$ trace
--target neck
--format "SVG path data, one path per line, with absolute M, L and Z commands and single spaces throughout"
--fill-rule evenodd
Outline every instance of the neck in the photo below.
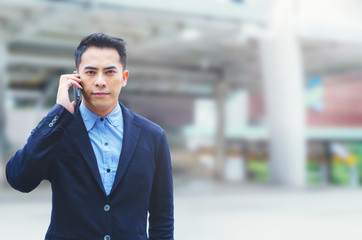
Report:
M 104 117 L 108 115 L 110 113 L 111 113 L 118 103 L 117 101 L 115 104 L 114 104 L 108 107 L 102 108 L 97 108 L 89 104 L 85 101 L 83 101 L 83 102 L 87 108 L 95 114 L 99 116 Z

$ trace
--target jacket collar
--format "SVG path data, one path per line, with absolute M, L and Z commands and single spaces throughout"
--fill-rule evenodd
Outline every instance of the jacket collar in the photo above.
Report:
M 125 174 L 133 155 L 137 145 L 138 139 L 140 135 L 141 129 L 139 125 L 134 121 L 135 114 L 120 103 L 123 115 L 124 127 L 123 144 L 119 162 L 115 178 L 110 194 L 114 193 L 113 192 L 120 182 Z

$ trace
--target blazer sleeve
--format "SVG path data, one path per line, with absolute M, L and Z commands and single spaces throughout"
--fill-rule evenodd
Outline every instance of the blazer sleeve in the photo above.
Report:
M 157 160 L 155 173 L 152 188 L 151 198 L 149 212 L 149 240 L 156 240 L 165 239 L 170 240 L 174 239 L 173 235 L 174 229 L 174 216 L 173 193 L 173 186 L 172 173 L 171 160 L 169 148 L 165 132 L 163 131 L 162 139 L 158 156 Z
M 23 148 L 17 151 L 13 157 L 8 162 L 6 166 L 6 179 L 13 188 L 22 192 L 30 192 L 39 185 L 42 180 L 51 178 L 49 169 L 53 158 L 53 151 L 56 147 L 61 135 L 66 127 L 75 117 L 60 104 L 56 104 L 52 109 L 42 120 L 31 133 L 31 134 Z

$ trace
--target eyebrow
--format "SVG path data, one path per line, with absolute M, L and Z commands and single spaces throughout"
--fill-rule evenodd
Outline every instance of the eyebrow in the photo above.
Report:
M 97 70 L 98 70 L 98 68 L 90 66 L 87 66 L 83 69 Z M 114 66 L 110 66 L 103 69 L 104 70 L 116 69 L 118 69 Z
M 110 66 L 105 68 L 104 69 L 104 70 L 117 69 L 115 66 Z

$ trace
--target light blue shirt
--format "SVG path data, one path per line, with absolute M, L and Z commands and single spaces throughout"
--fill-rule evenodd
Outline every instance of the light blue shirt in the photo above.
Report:
M 105 117 L 98 116 L 87 108 L 82 102 L 79 109 L 89 136 L 96 158 L 99 171 L 106 194 L 109 195 L 113 185 L 119 161 L 122 148 L 124 126 L 123 128 L 123 122 L 122 111 L 119 104 Z

